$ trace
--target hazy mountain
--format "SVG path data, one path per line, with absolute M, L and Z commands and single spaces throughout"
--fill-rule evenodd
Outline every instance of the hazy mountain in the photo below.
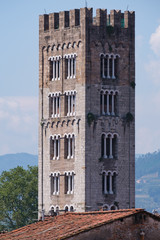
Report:
M 2 155 L 0 157 L 0 174 L 5 170 L 9 170 L 18 166 L 24 166 L 22 167 L 27 168 L 28 165 L 32 166 L 34 165 L 38 165 L 38 157 L 39 156 L 26 153 L 18 153 L 14 154 L 10 154 Z
M 159 213 L 160 211 L 160 151 L 156 151 L 158 152 L 151 153 L 147 153 L 147 154 L 136 157 L 136 207 L 139 208 L 144 208 L 148 211 L 152 212 L 154 210 L 152 209 L 157 209 Z
M 144 154 L 145 155 L 140 155 L 137 157 L 136 155 L 136 178 L 138 178 L 144 175 L 154 173 L 158 171 L 160 175 L 160 151 L 156 151 L 156 152 Z

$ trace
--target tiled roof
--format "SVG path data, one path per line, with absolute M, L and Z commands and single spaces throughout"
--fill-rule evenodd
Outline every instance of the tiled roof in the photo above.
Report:
M 128 209 L 126 210 L 103 211 L 88 212 L 82 213 L 65 213 L 65 214 L 54 217 L 47 217 L 44 221 L 40 221 L 26 226 L 12 231 L 4 234 L 0 234 L 0 239 L 10 239 L 15 240 L 26 239 L 30 240 L 37 239 L 35 240 L 42 239 L 65 239 L 66 237 L 70 237 L 75 235 L 81 232 L 115 221 L 119 219 L 127 217 L 135 214 L 144 211 L 143 209 Z

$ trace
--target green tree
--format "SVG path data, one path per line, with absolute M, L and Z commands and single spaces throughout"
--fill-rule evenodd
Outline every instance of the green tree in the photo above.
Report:
M 34 213 L 37 211 L 38 207 L 38 170 L 37 166 L 30 167 L 29 165 L 27 170 L 26 170 L 19 166 L 16 168 L 12 169 L 9 171 L 5 171 L 1 174 L 0 179 L 0 230 L 12 230 L 23 226 L 33 222 L 36 217 L 37 219 L 37 213 Z

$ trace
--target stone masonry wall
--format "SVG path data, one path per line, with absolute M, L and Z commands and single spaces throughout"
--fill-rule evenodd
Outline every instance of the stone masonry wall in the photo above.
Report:
M 117 202 L 119 208 L 128 208 L 134 207 L 134 192 L 135 130 L 135 126 L 134 121 L 130 123 L 125 124 L 124 118 L 127 112 L 131 112 L 135 117 L 135 92 L 130 83 L 135 81 L 134 32 L 134 13 L 126 11 L 124 14 L 119 11 L 112 10 L 107 16 L 106 10 L 97 9 L 96 16 L 93 20 L 92 13 L 92 9 L 85 8 L 72 10 L 68 12 L 53 13 L 39 17 L 39 125 L 39 213 L 44 209 L 46 215 L 52 206 L 58 206 L 63 210 L 65 205 L 73 205 L 76 211 L 97 210 L 105 204 L 111 205 Z M 118 79 L 113 80 L 100 78 L 100 53 L 107 53 L 110 52 L 120 54 L 118 69 L 119 72 Z M 119 91 L 118 98 L 118 115 L 114 117 L 108 116 L 101 116 L 100 111 L 100 93 L 101 89 L 114 89 Z M 101 153 L 101 134 L 108 131 L 119 133 L 118 144 L 118 159 L 104 159 L 100 162 Z M 116 194 L 108 195 L 102 194 L 102 177 L 101 173 L 103 169 L 111 171 L 116 170 L 118 174 L 117 179 L 117 189 Z M 49 100 L 48 95 L 53 92 L 61 92 L 61 110 L 60 117 L 56 118 L 49 117 Z M 76 79 L 65 79 L 64 63 L 64 54 L 76 53 Z M 65 115 L 65 110 L 64 92 L 71 90 L 76 90 L 76 115 L 71 117 Z M 64 159 L 64 133 L 75 133 L 75 157 L 72 159 Z M 51 81 L 49 74 L 49 63 L 48 59 L 53 56 L 61 56 L 60 80 Z M 50 158 L 50 136 L 56 134 L 61 134 L 60 155 L 60 160 L 54 160 Z M 64 194 L 64 171 L 75 171 L 74 184 L 74 194 Z M 60 171 L 60 194 L 57 196 L 51 195 L 50 177 L 51 173 L 56 171 Z M 96 120 L 94 124 L 88 125 L 87 120 L 87 114 L 91 112 L 96 115 Z M 106 19 L 110 19 L 110 31 L 106 29 Z M 125 19 L 123 29 L 121 26 L 121 20 Z

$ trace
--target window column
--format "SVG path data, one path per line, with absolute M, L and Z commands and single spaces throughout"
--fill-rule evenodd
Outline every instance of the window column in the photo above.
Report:
M 56 159 L 56 138 L 54 136 L 54 158 L 52 159 Z
M 107 194 L 108 193 L 107 188 L 107 176 L 105 172 L 104 177 L 104 193 Z
M 75 138 L 73 134 L 72 137 L 72 154 L 71 158 L 75 157 L 74 156 L 74 152 L 75 142 Z
M 107 158 L 106 151 L 106 135 L 104 135 L 104 158 Z
M 71 56 L 71 73 L 70 74 L 72 79 L 73 75 L 73 56 Z
M 112 151 L 112 136 L 110 136 L 110 153 L 109 158 L 113 158 Z
M 104 92 L 102 92 L 102 114 L 104 115 L 105 114 L 104 109 Z
M 107 78 L 110 78 L 110 73 L 109 62 L 109 58 L 111 57 L 107 56 Z
M 68 77 L 66 78 L 70 78 L 70 59 L 68 55 Z
M 76 76 L 76 57 L 75 55 L 73 60 L 74 62 L 74 77 L 73 75 L 74 79 Z
M 115 60 L 114 56 L 112 56 L 112 79 L 115 79 L 115 66 L 114 62 Z
M 58 150 L 57 159 L 59 159 L 60 153 L 60 137 L 58 135 Z
M 71 92 L 71 115 L 73 115 L 73 94 Z
M 109 108 L 109 93 L 107 91 L 107 115 L 110 115 Z
M 67 158 L 69 159 L 71 157 L 70 154 L 70 134 L 68 137 L 68 154 Z
M 67 116 L 71 115 L 70 114 L 70 95 L 68 93 L 68 111 Z
M 110 114 L 115 115 L 114 110 L 114 99 L 115 95 L 112 91 L 112 113 Z
M 104 55 L 102 58 L 102 77 L 105 78 L 104 69 Z
M 109 194 L 113 194 L 112 187 L 112 174 L 110 172 L 109 176 L 110 178 L 109 185 L 110 183 L 109 188 Z

